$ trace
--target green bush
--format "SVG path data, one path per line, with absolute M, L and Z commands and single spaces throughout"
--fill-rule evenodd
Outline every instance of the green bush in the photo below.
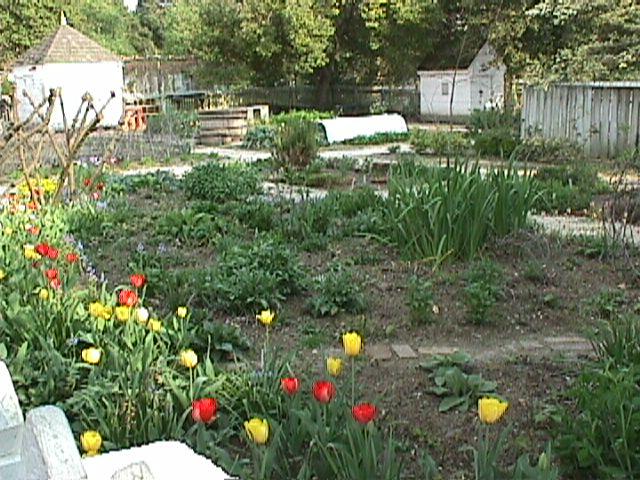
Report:
M 277 132 L 277 127 L 272 124 L 258 124 L 249 128 L 243 142 L 243 147 L 251 149 L 264 149 L 271 150 L 275 144 Z
M 494 319 L 495 310 L 495 306 L 498 300 L 503 297 L 504 282 L 502 269 L 494 262 L 486 260 L 475 263 L 467 274 L 466 278 L 467 284 L 464 290 L 465 296 L 464 298 L 468 316 L 471 322 L 478 325 L 488 323 Z
M 182 185 L 187 196 L 192 199 L 202 200 L 221 203 L 236 200 L 243 200 L 260 192 L 258 173 L 254 167 L 241 165 L 235 165 L 225 166 L 215 162 L 211 162 L 196 166 L 183 177 Z
M 153 134 L 168 135 L 166 134 L 175 135 L 180 138 L 187 139 L 197 138 L 199 131 L 198 115 L 196 110 L 178 110 L 168 104 L 164 111 L 156 115 L 149 116 L 148 123 L 147 132 Z
M 609 191 L 607 183 L 599 179 L 596 169 L 586 164 L 578 164 L 573 166 L 547 167 L 539 169 L 532 177 L 537 186 L 536 188 L 541 192 L 534 205 L 535 211 L 556 212 L 588 210 L 597 194 Z
M 562 139 L 545 139 L 541 137 L 535 137 L 526 139 L 519 145 L 515 149 L 512 154 L 512 160 L 528 163 L 572 164 L 578 161 L 584 160 L 584 154 L 580 146 Z
M 434 316 L 433 310 L 435 305 L 433 287 L 433 282 L 422 279 L 417 276 L 412 276 L 409 280 L 408 285 L 406 303 L 410 310 L 411 318 L 414 323 L 419 324 L 432 323 Z
M 509 157 L 520 143 L 519 128 L 520 119 L 517 114 L 505 111 L 493 110 L 475 110 L 471 115 L 469 121 L 470 136 L 472 140 L 474 149 L 479 155 L 498 156 L 505 158 Z
M 419 129 L 413 129 L 410 134 L 410 142 L 416 152 L 422 154 L 432 154 L 437 156 L 458 157 L 467 153 L 471 146 L 469 139 L 464 133 L 459 132 L 437 131 L 431 131 Z
M 351 145 L 376 145 L 388 143 L 401 142 L 409 140 L 412 134 L 408 133 L 398 133 L 387 132 L 383 133 L 379 133 L 371 135 L 361 136 L 342 142 Z
M 300 169 L 308 166 L 315 160 L 318 151 L 317 132 L 318 128 L 316 124 L 305 120 L 292 120 L 283 124 L 279 127 L 274 146 L 273 153 L 274 158 L 279 166 L 286 169 Z
M 313 315 L 321 317 L 328 316 L 334 316 L 341 312 L 356 313 L 360 313 L 364 311 L 366 307 L 366 302 L 365 297 L 352 270 L 341 263 L 333 263 L 325 273 L 316 278 L 315 287 L 317 294 L 311 298 L 308 305 Z

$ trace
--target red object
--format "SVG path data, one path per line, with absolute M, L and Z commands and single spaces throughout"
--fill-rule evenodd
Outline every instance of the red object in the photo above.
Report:
M 71 263 L 75 263 L 79 261 L 79 255 L 76 253 L 68 253 L 66 256 L 66 258 L 67 262 Z
M 105 187 L 105 183 L 103 182 L 101 182 L 96 185 L 96 189 L 99 191 L 103 191 Z
M 336 390 L 335 386 L 332 382 L 328 381 L 316 381 L 313 386 L 313 395 L 316 400 L 321 403 L 325 404 L 330 402 L 334 398 L 336 394 Z
M 47 243 L 42 243 L 35 246 L 35 251 L 42 256 L 48 256 L 50 247 Z
M 296 378 L 291 377 L 289 378 L 285 378 L 281 379 L 281 385 L 284 392 L 291 396 L 295 394 L 299 391 L 300 385 L 300 381 Z
M 213 398 L 201 398 L 203 399 L 198 399 L 192 402 L 192 418 L 195 422 L 208 424 L 212 422 L 216 419 L 217 409 L 217 401 Z
M 137 288 L 141 288 L 142 287 L 146 284 L 147 280 L 145 275 L 143 274 L 132 274 L 130 277 L 130 281 L 133 286 Z
M 59 271 L 56 269 L 46 269 L 44 273 L 47 279 L 51 281 L 57 279 L 59 276 Z
M 60 289 L 62 286 L 62 282 L 60 278 L 55 278 L 50 281 L 50 286 L 55 289 Z
M 86 178 L 83 183 L 84 183 L 84 186 L 88 187 L 92 185 L 92 182 L 91 178 Z
M 138 301 L 138 297 L 137 293 L 131 290 L 126 289 L 119 292 L 119 303 L 125 306 L 132 307 L 136 305 Z
M 36 226 L 33 226 L 28 229 L 28 233 L 32 234 L 37 236 L 40 232 L 40 227 Z
M 378 413 L 378 409 L 375 405 L 368 403 L 364 403 L 356 405 L 352 408 L 352 412 L 353 418 L 357 421 L 362 424 L 366 424 L 375 419 Z
M 48 250 L 47 255 L 51 260 L 55 260 L 58 258 L 59 254 L 59 252 L 57 248 L 50 246 L 49 246 Z

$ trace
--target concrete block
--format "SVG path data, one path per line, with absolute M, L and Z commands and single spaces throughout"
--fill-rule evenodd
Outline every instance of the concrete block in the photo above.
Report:
M 0 479 L 22 478 L 22 467 L 20 461 L 20 453 L 24 428 L 24 419 L 9 371 L 4 363 L 0 361 Z
M 391 349 L 395 352 L 398 357 L 402 359 L 408 359 L 417 358 L 418 355 L 416 353 L 409 345 L 405 344 L 399 344 L 395 345 L 391 345 Z
M 26 478 L 30 480 L 83 480 L 87 479 L 75 441 L 67 420 L 62 410 L 53 406 L 45 406 L 34 409 L 27 414 L 22 452 L 21 456 Z
M 383 360 L 388 360 L 392 358 L 392 352 L 389 346 L 385 344 L 375 344 L 371 345 L 367 345 L 366 352 L 372 360 L 376 361 Z

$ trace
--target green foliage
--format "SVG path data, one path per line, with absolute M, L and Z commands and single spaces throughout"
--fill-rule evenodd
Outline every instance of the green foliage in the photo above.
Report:
M 587 307 L 590 312 L 597 317 L 607 320 L 611 320 L 616 318 L 621 314 L 621 309 L 626 302 L 626 294 L 624 290 L 616 289 L 605 289 L 587 299 Z
M 525 225 L 527 215 L 535 198 L 535 193 L 528 176 L 521 176 L 513 170 L 496 170 L 482 175 L 477 165 L 456 162 L 451 168 L 437 168 L 421 166 L 411 162 L 405 162 L 392 169 L 389 184 L 389 197 L 386 203 L 386 237 L 397 245 L 404 257 L 427 259 L 439 264 L 449 257 L 471 259 L 491 236 L 503 236 Z
M 464 133 L 458 132 L 451 132 L 443 130 L 438 130 L 434 131 L 419 129 L 413 129 L 410 133 L 410 142 L 416 152 L 422 154 L 430 154 L 438 156 L 455 157 L 463 156 L 470 149 L 471 145 L 469 139 Z
M 365 136 L 361 136 L 345 141 L 344 144 L 355 145 L 377 145 L 381 144 L 408 141 L 411 137 L 411 133 L 394 133 L 386 132 L 384 133 L 379 133 Z
M 520 142 L 519 133 L 519 118 L 517 114 L 508 111 L 490 110 L 475 110 L 471 115 L 469 119 L 470 135 L 475 151 L 480 155 L 497 156 L 504 158 L 509 158 Z
M 406 302 L 409 307 L 412 321 L 417 324 L 424 324 L 433 322 L 434 308 L 436 304 L 434 299 L 433 282 L 426 280 L 414 275 L 409 279 Z
M 277 134 L 277 130 L 275 126 L 271 124 L 258 124 L 249 128 L 243 140 L 243 147 L 250 149 L 262 149 L 271 150 L 275 144 Z
M 594 330 L 592 344 L 596 354 L 600 362 L 609 362 L 613 365 L 622 368 L 640 364 L 640 318 L 636 315 L 623 315 L 611 318 L 607 321 L 602 323 Z
M 196 166 L 184 176 L 182 183 L 188 198 L 221 203 L 236 200 L 244 200 L 253 195 L 259 194 L 259 181 L 257 172 L 254 167 L 237 165 L 225 166 L 213 161 L 208 163 Z
M 207 213 L 199 213 L 191 209 L 183 209 L 178 211 L 171 211 L 162 216 L 155 224 L 155 232 L 157 235 L 167 237 L 172 240 L 194 245 L 215 245 L 227 227 L 226 220 Z
M 164 110 L 159 114 L 150 116 L 148 122 L 147 132 L 151 134 L 168 135 L 177 136 L 178 138 L 190 140 L 198 137 L 199 128 L 197 111 L 193 110 L 178 110 L 166 103 Z
M 575 164 L 580 161 L 585 161 L 584 157 L 584 153 L 580 146 L 563 139 L 547 139 L 540 137 L 526 138 L 520 145 L 518 145 L 512 153 L 512 160 L 528 163 L 545 163 L 557 165 L 570 164 Z
M 308 121 L 291 120 L 280 126 L 275 142 L 273 152 L 274 159 L 280 167 L 287 169 L 297 169 L 309 166 L 315 160 L 318 150 L 318 146 L 316 138 L 317 134 L 317 125 Z
M 498 300 L 503 297 L 504 282 L 502 270 L 499 265 L 494 262 L 488 260 L 484 260 L 475 263 L 468 272 L 466 278 L 467 284 L 464 290 L 465 295 L 464 298 L 468 316 L 471 322 L 478 325 L 486 324 L 492 321 L 495 314 L 495 306 Z
M 429 392 L 441 397 L 444 397 L 440 403 L 439 408 L 439 412 L 446 412 L 452 409 L 458 409 L 465 412 L 476 404 L 478 399 L 485 396 L 496 396 L 495 390 L 497 386 L 496 382 L 484 380 L 480 374 L 468 374 L 464 372 L 457 366 L 442 366 L 437 368 L 430 374 L 436 386 L 429 389 Z
M 320 120 L 329 119 L 336 116 L 333 112 L 306 109 L 304 110 L 293 110 L 275 115 L 270 119 L 270 123 L 274 124 L 278 126 L 282 126 L 290 122 L 307 122 L 316 123 Z
M 597 170 L 585 164 L 578 164 L 573 166 L 553 167 L 545 167 L 538 170 L 532 177 L 542 195 L 535 200 L 535 209 L 539 211 L 552 212 L 577 211 L 589 209 L 596 194 L 608 191 L 608 185 L 598 178 Z
M 316 278 L 315 289 L 317 292 L 309 301 L 309 307 L 312 314 L 319 317 L 334 316 L 341 312 L 356 313 L 362 313 L 366 308 L 366 300 L 361 288 L 352 270 L 346 266 L 340 263 L 333 263 L 325 273 Z

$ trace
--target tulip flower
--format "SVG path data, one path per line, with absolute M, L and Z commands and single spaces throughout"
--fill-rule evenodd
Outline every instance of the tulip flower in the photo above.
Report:
M 368 403 L 361 403 L 363 404 L 355 405 L 352 409 L 352 415 L 355 420 L 362 424 L 368 423 L 374 419 L 377 415 L 378 411 L 377 407 L 372 404 Z
M 131 316 L 131 308 L 127 306 L 118 306 L 115 308 L 115 312 L 116 318 L 120 321 L 125 322 L 129 320 Z
M 344 350 L 346 355 L 350 357 L 354 357 L 359 355 L 362 350 L 362 337 L 358 333 L 354 332 L 350 332 L 344 334 L 342 338 Z
M 289 377 L 291 378 L 285 378 L 281 379 L 281 386 L 284 392 L 291 396 L 295 395 L 298 391 L 300 387 L 300 382 L 298 378 Z
M 5 227 L 4 230 L 4 234 L 8 237 L 12 235 L 13 233 L 13 229 L 10 227 Z
M 195 422 L 208 424 L 212 422 L 216 419 L 217 409 L 217 401 L 213 398 L 202 398 L 192 402 L 192 418 Z
M 101 350 L 95 347 L 91 347 L 82 350 L 81 354 L 82 360 L 89 364 L 94 365 L 99 364 L 101 357 Z
M 343 369 L 343 363 L 342 359 L 335 357 L 328 357 L 326 361 L 326 367 L 329 374 L 337 378 L 341 373 Z
M 140 307 L 135 310 L 135 317 L 137 322 L 141 324 L 146 324 L 149 318 L 149 310 L 144 307 Z
M 50 281 L 55 279 L 58 278 L 59 274 L 59 271 L 56 269 L 48 269 L 44 271 L 44 273 L 45 277 Z
M 105 320 L 109 320 L 113 313 L 113 308 L 106 306 L 99 302 L 92 302 L 89 306 L 89 312 L 91 316 Z
M 48 256 L 50 246 L 45 243 L 41 243 L 35 246 L 35 250 L 40 256 L 44 257 Z
M 184 366 L 191 369 L 195 367 L 198 363 L 198 358 L 196 353 L 192 349 L 188 349 L 180 352 L 180 363 Z
M 40 227 L 36 226 L 32 226 L 27 230 L 29 234 L 36 236 L 39 235 L 40 231 L 41 231 Z
M 45 288 L 41 288 L 38 293 L 39 298 L 44 301 L 48 300 L 49 296 L 49 291 Z
M 62 282 L 60 278 L 54 278 L 49 282 L 51 287 L 54 289 L 60 289 L 62 286 Z
M 0 269 L 0 281 L 4 280 L 5 279 L 7 275 L 5 271 L 2 269 Z
M 269 436 L 269 426 L 267 420 L 258 418 L 253 418 L 250 420 L 244 422 L 245 430 L 250 440 L 257 444 L 261 445 L 266 444 Z
M 141 288 L 145 285 L 147 280 L 145 275 L 141 274 L 134 274 L 130 276 L 130 281 L 132 285 L 136 288 Z
M 99 432 L 90 430 L 83 433 L 80 438 L 82 449 L 86 452 L 87 456 L 93 456 L 97 455 L 102 445 L 102 438 Z
M 31 245 L 24 245 L 23 248 L 24 253 L 24 257 L 29 260 L 38 260 L 42 257 L 41 256 L 40 254 L 36 252 L 35 248 Z
M 85 180 L 84 178 L 83 185 L 86 187 L 88 187 L 92 185 L 92 179 L 90 178 L 86 178 Z
M 184 318 L 186 317 L 188 312 L 187 307 L 183 306 L 181 306 L 177 308 L 176 315 L 180 318 Z
M 147 323 L 147 328 L 149 328 L 153 333 L 162 331 L 162 323 L 160 320 L 156 319 L 150 319 Z
M 79 261 L 79 255 L 76 253 L 69 253 L 66 255 L 66 259 L 68 263 L 75 263 Z
M 313 395 L 316 400 L 321 403 L 327 404 L 334 398 L 336 394 L 336 390 L 335 386 L 332 382 L 328 381 L 316 381 L 313 386 Z
M 273 323 L 275 317 L 275 313 L 270 310 L 264 310 L 258 315 L 256 315 L 256 319 L 262 323 L 264 325 L 268 327 L 269 326 Z
M 497 399 L 484 397 L 478 400 L 478 413 L 480 421 L 486 424 L 493 424 L 501 420 L 508 409 L 510 403 L 506 402 L 503 402 Z
M 120 291 L 118 298 L 120 304 L 124 306 L 131 307 L 135 306 L 138 302 L 138 297 L 137 293 L 131 290 L 126 289 Z
M 58 258 L 59 254 L 59 250 L 51 246 L 50 245 L 47 254 L 48 258 L 52 260 L 56 260 Z

